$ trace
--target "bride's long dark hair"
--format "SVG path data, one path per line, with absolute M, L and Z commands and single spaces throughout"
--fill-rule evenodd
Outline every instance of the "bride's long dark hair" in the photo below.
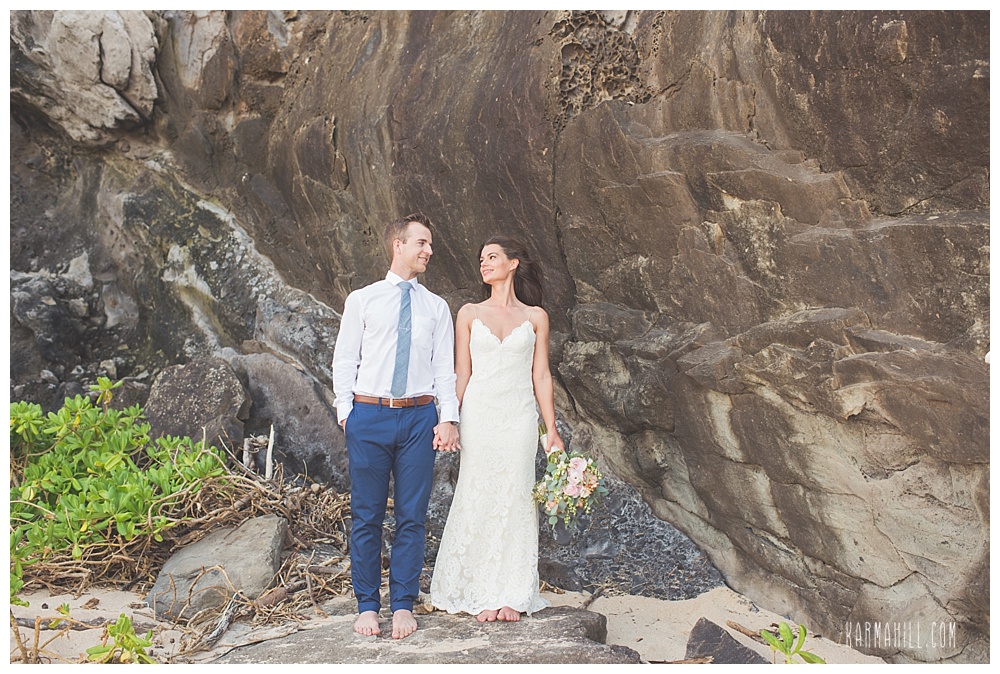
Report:
M 542 306 L 543 292 L 542 287 L 543 273 L 539 264 L 531 260 L 525 247 L 520 241 L 503 235 L 494 235 L 487 239 L 480 247 L 481 252 L 486 246 L 493 244 L 500 246 L 508 259 L 516 259 L 520 261 L 514 272 L 514 291 L 517 298 L 522 302 L 530 306 Z M 484 300 L 490 298 L 492 289 L 490 285 L 484 282 L 483 287 Z

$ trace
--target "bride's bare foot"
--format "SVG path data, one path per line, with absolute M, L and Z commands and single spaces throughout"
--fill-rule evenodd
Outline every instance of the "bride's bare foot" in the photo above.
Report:
M 499 611 L 497 610 L 483 610 L 477 617 L 478 622 L 484 622 L 488 621 L 491 622 L 496 621 Z
M 519 612 L 507 606 L 503 606 L 497 613 L 497 620 L 514 622 L 519 621 L 521 616 Z
M 417 630 L 417 624 L 411 611 L 403 609 L 394 611 L 392 624 L 393 628 L 392 635 L 394 639 L 401 639 L 408 636 Z
M 371 636 L 379 634 L 380 630 L 377 611 L 365 611 L 360 614 L 354 625 L 354 631 L 364 636 Z

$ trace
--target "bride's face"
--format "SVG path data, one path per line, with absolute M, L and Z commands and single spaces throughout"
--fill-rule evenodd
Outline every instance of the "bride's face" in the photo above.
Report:
M 516 259 L 511 259 L 506 256 L 501 246 L 497 244 L 489 244 L 483 248 L 480 258 L 480 270 L 483 282 L 489 284 L 506 279 L 512 274 L 520 262 Z

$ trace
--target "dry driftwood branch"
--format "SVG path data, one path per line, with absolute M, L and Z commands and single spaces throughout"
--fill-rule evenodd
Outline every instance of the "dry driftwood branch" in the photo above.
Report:
M 265 479 L 269 481 L 272 479 L 273 469 L 273 456 L 274 434 L 274 425 L 271 424 L 266 456 L 265 475 Z
M 250 437 L 244 438 L 242 460 L 242 464 L 245 468 L 249 469 L 251 465 L 252 460 L 252 456 L 250 452 Z
M 597 588 L 593 594 L 585 600 L 581 606 L 581 608 L 585 609 L 589 607 L 595 600 L 601 596 L 606 588 L 606 585 L 602 585 Z
M 30 663 L 28 653 L 21 637 L 20 631 L 18 628 L 18 624 L 15 620 L 15 617 L 12 610 L 10 612 L 11 628 L 18 646 L 21 653 L 21 661 L 25 663 Z
M 204 637 L 204 643 L 209 646 L 215 643 L 230 626 L 238 608 L 245 599 L 242 594 L 236 593 L 231 598 L 223 611 L 215 628 L 209 634 Z
M 743 626 L 733 621 L 729 620 L 726 624 L 731 628 L 752 639 L 759 643 L 766 645 L 767 642 L 761 636 L 759 632 L 754 632 Z

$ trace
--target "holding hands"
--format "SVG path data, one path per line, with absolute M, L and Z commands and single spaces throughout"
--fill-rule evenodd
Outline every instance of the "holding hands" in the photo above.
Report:
M 434 433 L 433 446 L 434 450 L 448 452 L 454 452 L 460 450 L 458 426 L 450 422 L 442 422 L 433 428 Z

